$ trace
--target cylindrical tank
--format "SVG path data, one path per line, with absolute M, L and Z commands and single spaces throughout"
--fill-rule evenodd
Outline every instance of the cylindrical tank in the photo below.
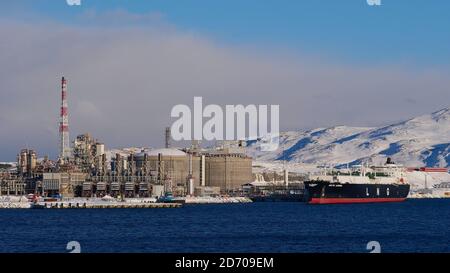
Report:
M 26 150 L 21 150 L 19 157 L 19 169 L 21 173 L 26 173 L 28 168 L 28 151 Z
M 96 156 L 101 156 L 105 154 L 105 145 L 101 143 L 96 143 Z
M 188 194 L 191 196 L 195 195 L 194 194 L 194 179 L 190 178 L 192 179 L 189 179 L 188 184 L 189 182 L 188 187 Z
M 31 150 L 29 150 L 27 156 L 27 173 L 30 174 L 35 171 L 37 160 L 37 156 L 35 151 Z

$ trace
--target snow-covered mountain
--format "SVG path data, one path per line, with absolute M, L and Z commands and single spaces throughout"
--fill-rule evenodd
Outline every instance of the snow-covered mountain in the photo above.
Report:
M 285 160 L 290 162 L 323 165 L 334 165 L 355 164 L 370 161 L 378 164 L 383 162 L 390 156 L 395 162 L 410 166 L 430 166 L 448 167 L 450 163 L 450 107 L 427 115 L 421 116 L 402 122 L 379 128 L 368 128 L 341 126 L 294 132 L 284 132 L 280 134 L 280 146 L 275 152 L 264 152 L 259 149 L 258 142 L 247 142 L 247 153 L 257 159 L 262 161 Z

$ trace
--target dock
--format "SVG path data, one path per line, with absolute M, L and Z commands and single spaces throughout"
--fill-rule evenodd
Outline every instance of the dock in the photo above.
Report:
M 251 199 L 247 197 L 230 197 L 227 196 L 223 197 L 176 197 L 170 202 L 163 202 L 159 201 L 155 198 L 127 198 L 123 200 L 99 198 L 81 198 L 77 197 L 73 198 L 67 198 L 56 200 L 41 200 L 34 203 L 29 202 L 25 197 L 11 197 L 0 199 L 0 209 L 74 209 L 134 209 L 169 208 L 179 208 L 185 205 L 216 204 L 235 204 L 252 203 Z
M 164 208 L 179 208 L 183 206 L 182 204 L 178 203 L 148 203 L 108 202 L 100 203 L 102 202 L 41 202 L 34 204 L 29 203 L 31 202 L 0 202 L 0 209 L 41 209 L 141 209 Z
M 182 206 L 182 204 L 176 203 L 91 203 L 87 202 L 81 203 L 50 202 L 48 203 L 39 203 L 42 208 L 57 209 L 133 209 L 156 208 L 178 208 Z

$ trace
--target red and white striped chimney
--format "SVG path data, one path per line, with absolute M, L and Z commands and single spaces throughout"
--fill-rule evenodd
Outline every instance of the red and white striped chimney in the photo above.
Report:
M 67 80 L 62 76 L 61 87 L 61 100 L 60 123 L 59 129 L 60 137 L 60 153 L 59 158 L 63 163 L 69 160 L 71 156 L 70 144 L 69 133 L 68 108 L 67 93 Z

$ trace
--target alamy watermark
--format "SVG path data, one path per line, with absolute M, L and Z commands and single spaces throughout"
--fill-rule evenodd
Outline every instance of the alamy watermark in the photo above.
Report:
M 381 0 L 366 0 L 368 5 L 373 6 L 381 6 Z
M 203 140 L 210 141 L 214 140 L 219 141 L 227 140 L 231 141 L 235 140 L 237 141 L 241 140 L 245 141 L 258 140 L 259 142 L 261 151 L 273 151 L 277 149 L 279 144 L 279 105 L 249 105 L 245 106 L 241 105 L 225 105 L 225 112 L 220 105 L 211 104 L 204 107 L 202 97 L 194 97 L 193 112 L 189 106 L 180 104 L 173 107 L 171 113 L 171 118 L 179 118 L 171 125 L 171 133 L 172 137 L 175 141 L 188 140 Z M 270 132 L 268 129 L 268 125 L 269 107 L 270 109 Z M 204 123 L 204 119 L 209 119 Z
M 82 0 L 66 0 L 67 5 L 72 6 L 80 6 Z M 367 4 L 371 6 L 380 6 L 381 4 L 381 0 L 366 0 Z
M 67 243 L 66 250 L 71 251 L 68 253 L 81 253 L 81 244 L 77 241 L 71 241 Z
M 81 4 L 81 0 L 66 0 L 67 5 L 72 6 L 80 6 Z
M 381 253 L 381 244 L 377 241 L 371 241 L 367 243 L 366 249 L 370 251 L 370 253 Z

